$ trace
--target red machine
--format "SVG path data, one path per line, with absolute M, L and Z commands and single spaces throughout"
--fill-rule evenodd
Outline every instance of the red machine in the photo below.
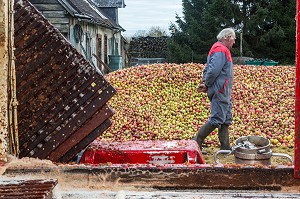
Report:
M 157 141 L 138 141 L 116 142 L 111 142 L 101 141 L 95 140 L 86 150 L 81 158 L 80 163 L 97 164 L 101 163 L 122 164 L 152 164 L 156 165 L 175 164 L 205 164 L 204 158 L 197 143 L 192 140 L 185 140 L 163 141 L 155 140 Z

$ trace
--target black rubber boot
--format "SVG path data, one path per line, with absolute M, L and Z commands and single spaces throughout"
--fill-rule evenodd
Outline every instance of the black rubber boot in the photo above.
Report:
M 219 129 L 218 133 L 218 137 L 221 145 L 220 148 L 222 150 L 232 150 L 230 144 L 229 137 L 228 128 L 229 126 L 225 124 L 223 124 Z
M 195 142 L 197 142 L 199 146 L 201 151 L 202 151 L 202 145 L 204 141 L 204 140 L 213 130 L 217 128 L 216 126 L 212 125 L 208 122 L 206 122 L 200 129 L 197 134 L 197 135 L 192 139 L 197 141 Z

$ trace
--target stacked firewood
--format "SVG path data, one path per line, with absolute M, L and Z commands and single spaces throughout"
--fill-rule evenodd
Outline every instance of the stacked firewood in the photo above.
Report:
M 136 37 L 131 39 L 128 55 L 129 53 L 129 57 L 142 58 L 167 58 L 167 50 L 168 52 L 167 41 L 168 37 L 167 36 L 159 37 L 153 37 L 147 36 L 149 37 Z

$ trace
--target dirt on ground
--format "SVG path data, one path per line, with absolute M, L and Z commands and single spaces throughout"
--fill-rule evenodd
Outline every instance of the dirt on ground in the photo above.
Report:
M 208 154 L 204 154 L 206 164 L 215 164 L 214 156 L 220 149 L 216 147 L 204 147 L 202 150 Z M 271 147 L 272 153 L 281 153 L 286 154 L 294 158 L 294 148 L 284 147 L 273 147 L 272 149 Z M 274 165 L 291 165 L 291 163 L 289 159 L 287 158 L 276 156 L 272 156 L 271 159 L 271 164 Z M 235 159 L 234 155 L 229 155 L 229 156 L 221 154 L 216 158 L 218 158 L 220 163 L 225 164 L 231 164 L 235 163 Z

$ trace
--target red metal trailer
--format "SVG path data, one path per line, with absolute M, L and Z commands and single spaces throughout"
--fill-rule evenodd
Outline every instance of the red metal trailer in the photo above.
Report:
M 205 162 L 204 158 L 197 143 L 192 140 L 185 140 L 163 141 L 158 140 L 154 141 L 138 141 L 116 142 L 108 142 L 95 140 L 87 149 L 84 153 L 80 161 L 81 163 L 96 164 L 106 163 L 117 164 L 124 164 L 128 163 L 133 164 L 152 164 L 156 165 L 175 164 L 204 164 Z

